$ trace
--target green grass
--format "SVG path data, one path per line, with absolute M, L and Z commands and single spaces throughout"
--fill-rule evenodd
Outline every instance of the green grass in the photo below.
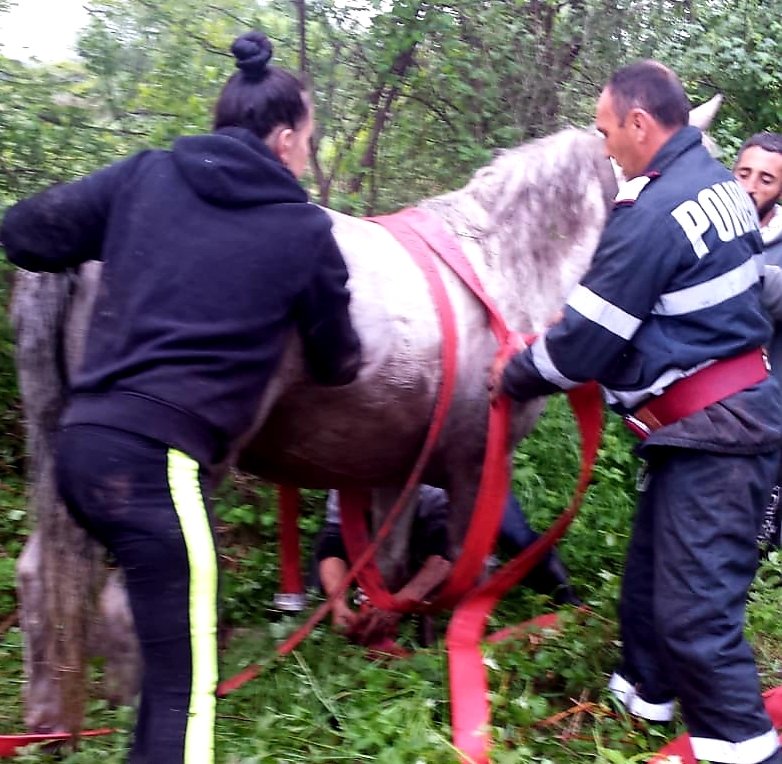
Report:
M 240 479 L 224 489 L 218 502 L 226 577 L 225 591 L 227 619 L 239 627 L 221 664 L 224 677 L 250 662 L 269 663 L 261 676 L 218 704 L 218 764 L 253 764 L 257 762 L 376 762 L 383 764 L 444 764 L 457 761 L 451 745 L 446 654 L 442 645 L 417 650 L 411 659 L 384 663 L 369 662 L 364 652 L 320 626 L 291 656 L 273 661 L 274 646 L 296 625 L 294 620 L 269 621 L 265 609 L 275 589 L 277 576 L 273 497 L 269 489 Z M 665 742 L 662 731 L 626 717 L 607 694 L 604 685 L 619 656 L 616 608 L 624 552 L 632 513 L 635 461 L 630 452 L 633 442 L 613 416 L 608 425 L 599 465 L 582 511 L 560 548 L 578 591 L 593 610 L 589 615 L 569 610 L 560 632 L 540 634 L 535 641 L 514 641 L 485 647 L 492 704 L 493 763 L 500 764 L 570 764 L 576 762 L 627 764 L 644 761 Z M 577 441 L 564 402 L 556 399 L 535 433 L 514 458 L 514 486 L 534 524 L 542 530 L 570 498 L 578 458 Z M 782 662 L 782 580 L 779 553 L 772 553 L 762 566 L 751 596 L 747 629 L 756 650 L 764 687 L 778 683 Z M 116 764 L 125 760 L 134 713 L 129 709 L 109 709 L 99 700 L 90 704 L 88 726 L 115 726 L 121 732 L 110 737 L 84 741 L 80 752 L 63 757 L 33 750 L 16 760 L 23 764 L 104 762 Z M 15 627 L 0 639 L 0 733 L 21 730 L 21 637 Z M 12 605 L 12 585 L 2 561 L 14 559 L 23 535 L 18 487 L 2 499 L 16 511 L 0 519 L 0 549 L 0 619 Z M 544 599 L 517 587 L 496 611 L 489 630 L 530 618 L 548 608 Z M 316 512 L 302 521 L 305 539 L 311 539 L 322 515 L 323 493 L 312 493 L 305 500 Z M 400 639 L 412 645 L 412 626 L 404 626 Z M 564 713 L 580 702 L 583 713 Z M 682 730 L 679 722 L 666 735 Z

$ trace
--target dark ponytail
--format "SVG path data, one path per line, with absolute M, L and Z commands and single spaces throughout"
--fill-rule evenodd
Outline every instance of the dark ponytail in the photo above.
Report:
M 250 130 L 264 140 L 278 124 L 295 129 L 307 115 L 309 107 L 305 95 L 308 89 L 303 81 L 287 70 L 269 65 L 273 50 L 270 40 L 262 32 L 252 31 L 237 37 L 231 47 L 239 71 L 233 74 L 225 84 L 215 107 L 214 128 L 242 127 Z

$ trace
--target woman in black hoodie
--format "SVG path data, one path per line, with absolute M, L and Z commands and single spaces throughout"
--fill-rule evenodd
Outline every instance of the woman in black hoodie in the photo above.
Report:
M 228 460 L 255 420 L 259 403 L 292 330 L 298 329 L 310 374 L 322 385 L 343 385 L 355 379 L 360 362 L 360 343 L 348 316 L 347 269 L 331 233 L 330 218 L 309 201 L 297 179 L 306 168 L 314 117 L 306 87 L 292 73 L 269 65 L 272 49 L 267 37 L 255 32 L 238 37 L 232 48 L 239 70 L 226 83 L 216 106 L 214 133 L 177 139 L 170 151 L 145 151 L 73 183 L 55 186 L 9 209 L 0 233 L 9 260 L 27 270 L 58 272 L 92 259 L 103 261 L 101 283 L 91 319 L 83 363 L 72 383 L 58 444 L 57 472 L 60 490 L 72 516 L 109 549 L 123 569 L 143 657 L 142 693 L 130 762 L 136 764 L 211 764 L 214 760 L 214 712 L 217 675 L 217 564 L 209 498 L 215 466 Z

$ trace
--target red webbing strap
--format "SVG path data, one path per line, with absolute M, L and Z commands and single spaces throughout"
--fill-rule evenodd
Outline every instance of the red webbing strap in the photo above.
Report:
M 683 734 L 664 747 L 653 757 L 649 760 L 649 764 L 670 764 L 674 760 L 683 764 L 699 764 L 694 756 L 688 734 Z M 763 694 L 766 710 L 774 727 L 778 730 L 782 727 L 782 686 L 778 686 L 767 691 Z M 680 757 L 675 759 L 672 757 Z
M 485 560 L 495 547 L 508 497 L 510 477 L 509 443 L 510 400 L 506 396 L 502 396 L 490 406 L 488 430 L 484 463 L 472 518 L 463 542 L 461 553 L 453 566 L 450 576 L 431 604 L 431 610 L 451 608 L 472 588 L 485 569 Z
M 432 251 L 451 268 L 470 289 L 473 294 L 484 306 L 489 317 L 491 329 L 502 346 L 511 334 L 499 310 L 491 297 L 485 290 L 472 264 L 466 257 L 455 236 L 447 230 L 438 218 L 418 208 L 408 208 L 396 214 L 405 220 L 427 244 Z
M 509 481 L 510 400 L 502 396 L 489 408 L 486 449 L 473 515 L 462 545 L 462 551 L 448 579 L 427 609 L 438 610 L 453 607 L 472 587 L 483 571 L 485 558 L 492 552 L 498 534 L 507 497 Z M 446 229 L 438 218 L 420 209 L 412 208 L 399 213 L 429 247 L 463 282 L 483 305 L 489 318 L 490 327 L 498 342 L 499 353 L 505 360 L 516 351 L 514 339 L 494 301 L 486 292 L 470 261 L 466 257 L 457 239 Z
M 386 228 L 402 245 L 423 271 L 436 308 L 443 336 L 441 347 L 442 374 L 440 391 L 427 438 L 427 445 L 417 461 L 414 473 L 408 480 L 402 494 L 392 508 L 375 537 L 374 548 L 387 536 L 409 497 L 418 482 L 444 422 L 456 377 L 456 350 L 457 336 L 452 307 L 432 254 L 437 254 L 467 285 L 486 307 L 492 328 L 505 355 L 512 353 L 511 336 L 492 300 L 486 293 L 456 240 L 435 217 L 416 209 L 407 209 L 396 214 L 370 219 Z M 387 589 L 372 557 L 358 572 L 359 583 L 375 606 L 389 610 L 405 611 L 442 608 L 453 604 L 473 585 L 483 568 L 483 560 L 493 547 L 501 522 L 508 486 L 508 455 L 510 402 L 502 397 L 491 407 L 486 451 L 474 516 L 480 516 L 480 523 L 472 521 L 464 543 L 464 550 L 441 594 L 430 604 L 400 602 Z M 352 561 L 365 552 L 369 543 L 365 515 L 368 506 L 365 493 L 345 492 L 340 495 L 343 537 L 348 554 Z M 443 399 L 446 385 L 449 399 L 446 406 Z
M 364 592 L 374 606 L 380 609 L 405 612 L 412 603 L 406 603 L 397 599 L 387 588 L 375 560 L 377 550 L 390 531 L 392 524 L 384 521 L 374 539 L 370 539 L 367 524 L 367 514 L 371 506 L 371 492 L 343 488 L 339 493 L 342 538 L 348 557 L 353 565 L 366 554 L 367 550 L 371 551 L 366 563 L 356 574 L 357 579 Z M 405 506 L 396 500 L 388 515 L 395 522 Z
M 451 608 L 470 590 L 484 569 L 484 562 L 494 547 L 501 523 L 509 486 L 510 399 L 502 395 L 489 409 L 486 448 L 479 486 L 471 521 L 464 539 L 461 552 L 448 579 L 428 608 L 432 610 Z M 412 208 L 401 213 L 431 249 L 463 282 L 483 305 L 488 315 L 490 327 L 498 342 L 500 355 L 506 360 L 516 351 L 513 337 L 494 301 L 486 292 L 470 261 L 466 257 L 456 238 L 448 232 L 438 218 L 420 209 Z M 524 338 L 529 345 L 530 338 Z
M 375 536 L 370 555 L 366 525 L 365 510 L 367 506 L 366 495 L 351 491 L 341 492 L 340 499 L 343 540 L 361 586 L 375 606 L 389 610 L 409 610 L 409 604 L 400 602 L 387 590 L 374 558 L 374 552 L 388 535 L 421 481 L 423 471 L 430 458 L 444 425 L 454 392 L 456 379 L 458 337 L 453 309 L 436 263 L 427 247 L 422 246 L 420 238 L 408 223 L 406 215 L 403 211 L 397 214 L 368 219 L 387 229 L 404 248 L 422 271 L 436 309 L 442 335 L 440 350 L 441 374 L 433 412 L 423 446 L 400 495 L 395 502 Z M 357 566 L 358 560 L 367 557 L 361 568 Z
M 73 738 L 69 733 L 25 733 L 27 734 L 0 735 L 0 758 L 11 758 L 22 753 L 23 748 L 30 745 L 43 743 L 68 742 Z M 111 728 L 102 728 L 93 730 L 85 730 L 79 733 L 78 739 L 113 734 L 118 730 Z
M 658 427 L 678 421 L 766 379 L 769 375 L 770 368 L 766 351 L 762 348 L 756 348 L 731 358 L 721 359 L 687 377 L 678 380 L 669 386 L 663 394 L 650 400 L 640 408 L 650 413 L 658 422 Z
M 298 520 L 299 510 L 299 489 L 289 485 L 278 485 L 278 492 L 279 544 L 281 560 L 281 593 L 286 594 L 300 594 L 304 592 L 304 588 L 300 566 L 300 550 Z
M 602 432 L 602 403 L 598 386 L 592 382 L 569 391 L 568 396 L 581 433 L 582 464 L 576 492 L 569 507 L 542 536 L 494 575 L 490 580 L 470 594 L 457 608 L 449 624 L 446 640 L 448 654 L 451 698 L 453 741 L 463 760 L 472 764 L 488 764 L 490 711 L 488 697 L 488 684 L 479 644 L 483 636 L 487 620 L 498 599 L 529 572 L 562 536 L 577 513 L 584 493 L 589 483 Z

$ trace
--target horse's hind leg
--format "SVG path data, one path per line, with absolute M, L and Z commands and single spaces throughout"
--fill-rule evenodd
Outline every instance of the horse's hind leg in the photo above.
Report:
M 17 562 L 16 577 L 21 629 L 24 637 L 23 657 L 25 680 L 23 695 L 25 710 L 24 722 L 27 729 L 36 732 L 60 731 L 65 728 L 65 715 L 62 708 L 61 677 L 51 658 L 51 631 L 47 608 L 46 587 L 43 574 L 42 533 L 38 528 L 30 537 Z M 90 655 L 104 658 L 103 695 L 113 705 L 129 705 L 138 691 L 140 664 L 136 637 L 127 598 L 119 571 L 111 571 L 99 598 L 99 609 L 94 622 L 90 624 L 88 647 Z

